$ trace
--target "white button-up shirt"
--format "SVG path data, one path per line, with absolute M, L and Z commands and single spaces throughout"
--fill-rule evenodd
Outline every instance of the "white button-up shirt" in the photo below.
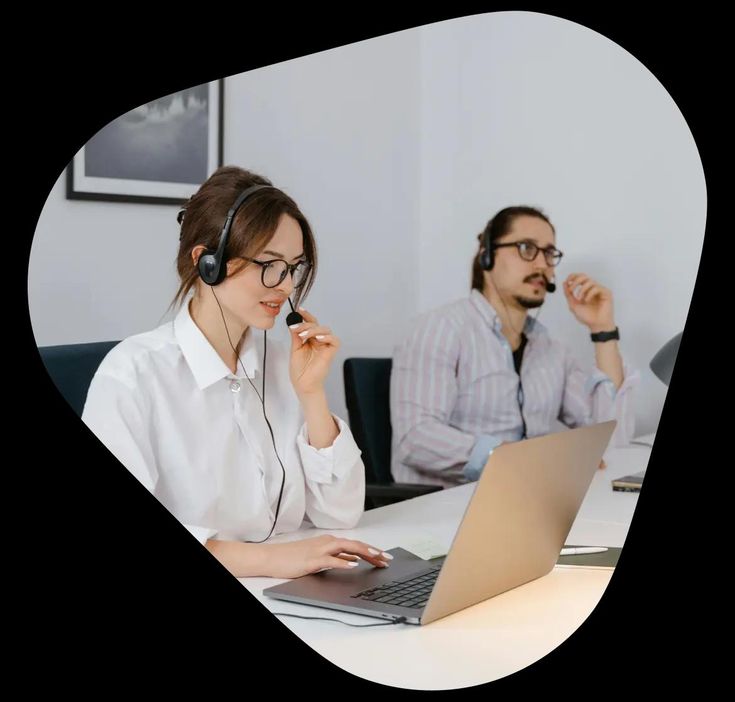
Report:
M 208 538 L 255 541 L 266 538 L 272 526 L 283 475 L 263 413 L 261 402 L 248 378 L 262 395 L 263 334 L 248 328 L 241 352 L 242 368 L 233 374 L 192 319 L 185 303 L 174 320 L 152 331 L 125 339 L 106 356 L 91 382 L 82 419 L 115 456 L 203 544 Z M 267 347 L 265 406 L 285 473 L 283 495 L 274 534 L 298 530 L 305 520 L 320 528 L 352 528 L 363 512 L 365 485 L 364 468 L 358 448 L 346 423 L 335 416 L 340 432 L 331 447 L 319 449 L 310 446 L 301 408 L 289 378 L 289 349 L 270 339 Z

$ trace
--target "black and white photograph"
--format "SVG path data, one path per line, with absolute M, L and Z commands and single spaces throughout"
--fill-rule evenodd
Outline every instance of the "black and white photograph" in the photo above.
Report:
M 78 152 L 69 166 L 67 177 L 67 198 L 74 199 L 175 204 L 188 197 L 222 161 L 222 126 L 223 80 L 192 87 L 154 100 L 127 112 L 104 127 Z

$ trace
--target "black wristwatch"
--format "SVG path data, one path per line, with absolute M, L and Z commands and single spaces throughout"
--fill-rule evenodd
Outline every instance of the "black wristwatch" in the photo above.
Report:
M 612 331 L 606 331 L 602 332 L 592 333 L 590 335 L 592 342 L 605 342 L 611 340 L 619 340 L 620 336 L 618 326 Z

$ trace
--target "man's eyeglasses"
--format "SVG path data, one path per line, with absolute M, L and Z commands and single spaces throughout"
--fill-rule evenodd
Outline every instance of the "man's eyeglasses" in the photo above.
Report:
M 304 281 L 308 273 L 310 266 L 307 261 L 301 260 L 294 264 L 290 264 L 281 259 L 274 259 L 266 261 L 261 261 L 247 257 L 242 256 L 238 257 L 261 266 L 261 280 L 263 285 L 268 288 L 272 288 L 278 286 L 286 277 L 289 271 L 291 275 L 293 284 L 296 288 Z
M 552 246 L 543 249 L 532 242 L 528 241 L 519 241 L 493 245 L 493 249 L 504 247 L 516 247 L 521 258 L 527 261 L 534 261 L 541 250 L 548 265 L 553 267 L 558 265 L 563 255 L 561 251 Z

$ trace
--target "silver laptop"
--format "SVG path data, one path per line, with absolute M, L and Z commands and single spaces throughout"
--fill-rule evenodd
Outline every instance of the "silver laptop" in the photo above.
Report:
M 554 567 L 616 424 L 611 421 L 499 446 L 489 457 L 446 557 L 426 561 L 399 547 L 388 551 L 395 557 L 388 568 L 377 568 L 363 561 L 354 569 L 325 570 L 265 589 L 262 594 L 278 599 L 392 620 L 402 618 L 406 623 L 426 624 L 545 575 Z

